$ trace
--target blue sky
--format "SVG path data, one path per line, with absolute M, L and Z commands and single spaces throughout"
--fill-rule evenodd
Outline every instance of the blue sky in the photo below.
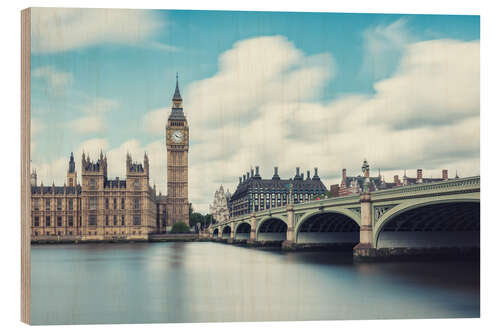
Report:
M 181 89 L 191 130 L 190 173 L 192 201 L 199 210 L 206 210 L 210 197 L 220 184 L 233 190 L 239 175 L 257 164 L 271 175 L 273 165 L 292 175 L 295 166 L 320 167 L 326 184 L 335 183 L 343 166 L 357 175 L 361 159 L 367 157 L 374 169 L 381 168 L 387 178 L 407 168 L 411 170 L 422 167 L 437 176 L 441 167 L 471 175 L 479 173 L 479 16 L 349 14 L 262 12 L 102 10 L 61 10 L 46 8 L 33 11 L 32 40 L 32 161 L 44 183 L 65 181 L 65 161 L 72 150 L 79 156 L 83 148 L 96 158 L 99 148 L 110 154 L 110 177 L 124 176 L 124 153 L 130 150 L 138 161 L 147 149 L 153 161 L 152 183 L 166 191 L 165 163 L 166 155 L 163 129 L 175 84 L 175 73 L 179 72 Z M 434 74 L 438 77 L 435 90 L 429 89 Z M 466 145 L 462 144 L 464 127 L 468 133 Z M 278 150 L 285 155 L 280 158 L 275 154 Z

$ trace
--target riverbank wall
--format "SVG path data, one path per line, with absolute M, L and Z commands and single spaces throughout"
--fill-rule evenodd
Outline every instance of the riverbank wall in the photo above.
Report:
M 89 239 L 76 236 L 39 236 L 31 240 L 31 244 L 57 244 L 80 243 L 118 243 L 141 242 L 183 242 L 204 241 L 208 241 L 206 237 L 201 237 L 197 234 L 151 234 L 146 237 L 105 237 L 97 239 Z

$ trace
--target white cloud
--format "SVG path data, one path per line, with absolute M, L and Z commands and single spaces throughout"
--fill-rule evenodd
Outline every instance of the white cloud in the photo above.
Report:
M 313 56 L 306 56 L 284 37 L 280 36 L 265 36 L 237 42 L 233 48 L 223 53 L 219 59 L 219 70 L 217 74 L 210 78 L 193 83 L 189 88 L 185 97 L 185 104 L 187 112 L 193 112 L 192 124 L 209 124 L 212 128 L 221 126 L 227 122 L 244 123 L 260 116 L 260 106 L 270 103 L 277 103 L 306 100 L 310 100 L 319 96 L 322 87 L 334 73 L 334 60 L 329 54 L 321 54 Z
M 80 111 L 86 115 L 63 124 L 63 126 L 67 126 L 76 132 L 81 134 L 94 133 L 101 133 L 107 129 L 106 122 L 103 114 L 117 108 L 120 104 L 116 101 L 111 99 L 101 98 L 95 98 L 85 105 L 77 107 Z
M 412 34 L 408 31 L 406 19 L 398 19 L 390 24 L 373 26 L 366 29 L 363 33 L 363 38 L 364 54 L 363 63 L 361 69 L 361 73 L 364 77 L 368 77 L 374 80 L 379 80 L 388 77 L 396 67 L 398 63 L 406 45 L 416 41 Z
M 101 133 L 106 129 L 106 125 L 104 119 L 101 115 L 89 115 L 91 116 L 86 116 L 73 120 L 63 126 L 68 126 L 74 131 L 80 134 L 95 133 Z
M 50 93 L 55 94 L 61 93 L 68 85 L 72 83 L 73 79 L 72 74 L 67 72 L 63 72 L 51 66 L 44 66 L 34 69 L 31 74 L 34 78 L 38 78 L 44 81 L 46 88 Z
M 147 39 L 154 37 L 158 30 L 167 24 L 156 12 L 144 10 L 110 9 L 81 9 L 59 8 L 34 8 L 32 12 L 32 51 L 36 53 L 45 53 L 65 51 L 106 43 L 125 44 L 134 44 L 143 43 Z
M 144 131 L 149 133 L 154 134 L 160 135 L 164 133 L 167 120 L 169 114 L 171 110 L 165 107 L 148 112 L 142 119 L 142 126 Z
M 117 101 L 110 99 L 98 97 L 98 98 L 93 99 L 92 101 L 85 105 L 80 107 L 80 111 L 85 113 L 92 114 L 97 114 L 107 112 L 112 110 L 118 107 L 119 103 Z

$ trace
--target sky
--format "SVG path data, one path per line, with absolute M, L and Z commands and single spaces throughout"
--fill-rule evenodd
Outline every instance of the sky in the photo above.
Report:
M 32 12 L 31 69 L 31 159 L 40 183 L 62 185 L 65 181 L 70 153 L 74 152 L 79 176 L 83 150 L 95 161 L 102 150 L 108 157 L 108 178 L 125 178 L 125 154 L 130 151 L 133 160 L 141 162 L 146 151 L 150 161 L 150 184 L 163 194 L 167 191 L 165 127 L 175 86 L 175 76 L 179 72 L 179 84 L 190 129 L 189 172 L 189 197 L 195 211 L 206 212 L 216 190 L 222 185 L 233 193 L 242 174 L 259 165 L 262 178 L 270 178 L 276 165 L 282 178 L 291 178 L 299 166 L 304 173 L 316 167 L 325 186 L 339 183 L 342 168 L 346 168 L 348 175 L 359 175 L 364 157 L 369 161 L 373 175 L 379 172 L 389 182 L 395 174 L 415 177 L 417 168 L 424 169 L 424 177 L 439 177 L 443 168 L 453 177 L 457 171 L 461 177 L 478 175 L 480 150 L 479 16 L 258 12 L 35 8 Z

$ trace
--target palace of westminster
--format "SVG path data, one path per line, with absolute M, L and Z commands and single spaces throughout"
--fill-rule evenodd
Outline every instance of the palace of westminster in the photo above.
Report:
M 183 111 L 182 100 L 177 81 L 172 103 L 172 107 L 166 128 L 168 196 L 157 195 L 156 190 L 149 185 L 149 160 L 146 153 L 142 163 L 133 162 L 131 156 L 127 153 L 126 162 L 126 179 L 107 179 L 107 157 L 102 154 L 96 162 L 91 161 L 88 155 L 82 154 L 81 177 L 81 185 L 77 181 L 77 174 L 73 153 L 70 156 L 65 186 L 50 186 L 38 185 L 36 171 L 31 174 L 31 236 L 33 240 L 54 236 L 77 240 L 147 239 L 150 233 L 165 233 L 170 226 L 177 222 L 182 222 L 189 226 L 188 172 L 189 128 Z

